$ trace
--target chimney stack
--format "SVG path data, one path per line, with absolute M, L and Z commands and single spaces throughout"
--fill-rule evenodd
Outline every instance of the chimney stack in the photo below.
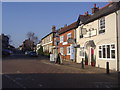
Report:
M 94 4 L 94 8 L 96 8 L 96 4 Z
M 92 9 L 92 14 L 97 13 L 95 12 L 99 11 L 99 7 L 98 6 L 97 8 L 95 3 L 94 6 Z
M 90 15 L 88 13 L 88 10 L 87 13 L 86 11 L 84 15 L 86 16 Z
M 56 26 L 54 24 L 52 27 L 52 32 L 55 32 L 56 28 Z
M 66 27 L 68 25 L 66 24 L 63 26 Z

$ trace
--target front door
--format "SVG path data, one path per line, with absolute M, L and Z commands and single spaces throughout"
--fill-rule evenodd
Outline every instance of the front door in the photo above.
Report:
M 88 65 L 91 65 L 92 58 L 94 57 L 95 53 L 94 52 L 94 48 L 90 47 L 86 50 L 86 53 L 88 57 Z
M 94 56 L 94 50 L 95 49 L 91 48 L 91 57 Z
M 90 50 L 90 56 L 91 62 L 94 60 L 94 49 L 92 47 Z M 92 64 L 93 63 L 91 63 L 91 64 Z

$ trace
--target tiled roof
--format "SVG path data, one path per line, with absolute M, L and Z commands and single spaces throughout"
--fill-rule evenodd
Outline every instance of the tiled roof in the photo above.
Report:
M 45 36 L 40 40 L 42 40 L 51 34 L 57 33 L 55 32 L 51 32 Z
M 104 7 L 99 9 L 99 11 L 98 11 L 92 15 L 89 19 L 84 22 L 84 24 L 86 24 L 93 21 L 98 19 L 102 17 L 110 14 L 120 9 L 120 2 L 113 2 L 111 3 L 110 3 Z
M 86 15 L 88 16 L 84 15 L 79 15 L 78 21 L 79 25 L 80 25 L 88 20 L 91 16 L 92 15 Z
M 61 34 L 70 30 L 73 29 L 77 28 L 78 24 L 77 20 L 76 22 L 73 23 L 69 25 L 64 27 L 57 32 L 60 34 Z

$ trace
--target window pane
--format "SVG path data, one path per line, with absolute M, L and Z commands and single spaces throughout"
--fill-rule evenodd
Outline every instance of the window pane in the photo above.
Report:
M 103 58 L 106 58 L 106 49 L 103 45 Z
M 111 57 L 114 58 L 115 58 L 115 50 L 111 50 Z
M 106 32 L 105 31 L 105 18 L 101 18 L 99 21 L 99 34 Z
M 102 58 L 102 53 L 103 52 L 99 51 L 99 58 Z
M 115 45 L 113 43 L 111 46 L 112 49 L 115 49 Z
M 99 33 L 100 34 L 105 32 L 105 30 L 100 30 Z
M 81 47 L 80 50 L 80 56 L 84 56 L 84 47 Z
M 68 34 L 67 35 L 67 39 L 71 38 L 71 33 L 70 33 Z
M 82 56 L 82 52 L 80 50 L 80 56 Z
M 67 54 L 70 54 L 70 47 L 67 47 Z
M 105 48 L 105 45 L 103 45 L 103 48 Z
M 70 46 L 69 48 L 69 54 L 70 52 Z
M 110 58 L 110 45 L 107 45 L 107 58 Z

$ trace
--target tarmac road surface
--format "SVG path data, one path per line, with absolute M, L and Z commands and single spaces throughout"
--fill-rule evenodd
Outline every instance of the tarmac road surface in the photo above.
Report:
M 69 66 L 71 65 L 66 64 L 60 65 L 52 63 L 51 64 L 48 60 L 43 57 L 42 56 L 38 58 L 34 57 L 28 57 L 24 55 L 14 55 L 12 56 L 11 56 L 2 60 L 2 88 L 118 88 L 118 73 L 113 73 L 108 75 L 103 72 L 93 72 L 92 70 L 90 71 L 86 69 L 82 69 L 74 67 Z

